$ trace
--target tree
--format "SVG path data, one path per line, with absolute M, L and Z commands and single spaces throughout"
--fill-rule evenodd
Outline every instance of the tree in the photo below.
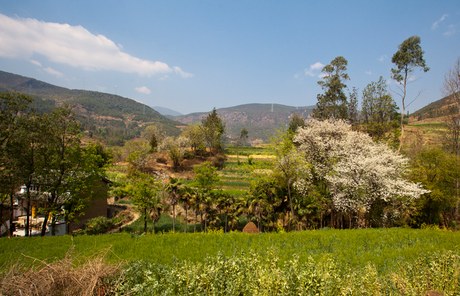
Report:
M 377 140 L 381 140 L 388 137 L 386 134 L 395 128 L 396 112 L 397 107 L 387 88 L 387 84 L 384 78 L 381 76 L 378 81 L 369 83 L 363 90 L 362 105 L 362 115 L 364 130 L 373 138 Z
M 32 187 L 38 185 L 38 179 L 46 164 L 42 158 L 47 155 L 46 145 L 48 140 L 47 133 L 47 123 L 43 116 L 31 113 L 26 116 L 22 116 L 18 119 L 14 136 L 9 142 L 5 150 L 8 156 L 7 171 L 10 171 L 12 177 L 21 183 L 16 185 L 25 185 L 26 216 L 25 229 L 25 236 L 29 236 L 30 224 L 30 215 L 32 199 L 38 199 L 38 191 L 32 191 Z M 18 188 L 10 187 L 11 191 Z
M 383 144 L 376 143 L 366 134 L 352 130 L 350 125 L 340 120 L 327 120 L 323 121 L 309 120 L 305 128 L 299 130 L 294 140 L 299 150 L 306 157 L 306 161 L 311 164 L 311 174 L 307 175 L 307 181 L 297 182 L 296 187 L 301 192 L 308 192 L 312 184 L 322 180 L 329 190 L 335 210 L 348 216 L 350 221 L 353 216 L 357 219 L 359 226 L 365 226 L 365 217 L 375 202 L 381 201 L 388 204 L 394 210 L 402 210 L 414 200 L 427 192 L 419 185 L 406 180 L 404 176 L 408 167 L 408 160 Z
M 223 137 L 225 130 L 225 126 L 222 120 L 217 113 L 215 107 L 207 116 L 207 117 L 202 120 L 202 127 L 206 143 L 211 152 L 216 153 L 223 149 Z
M 150 148 L 150 152 L 156 152 L 158 147 L 165 137 L 165 133 L 161 128 L 156 125 L 148 125 L 143 132 L 143 137 L 149 142 Z
M 344 82 L 349 79 L 347 72 L 346 74 L 348 61 L 343 56 L 338 56 L 332 60 L 330 64 L 327 65 L 322 69 L 323 77 L 318 83 L 320 85 L 324 92 L 323 94 L 318 94 L 316 107 L 313 112 L 313 117 L 319 119 L 335 118 L 336 119 L 348 119 L 347 104 L 347 98 L 344 92 L 346 86 Z
M 303 117 L 296 113 L 295 113 L 290 116 L 290 119 L 288 127 L 288 131 L 294 134 L 299 127 L 301 127 L 305 126 L 305 120 Z
M 452 96 L 457 104 L 458 112 L 460 112 L 460 58 L 458 58 L 453 67 L 453 68 L 448 71 L 445 76 L 444 80 L 443 91 L 446 97 L 447 96 Z
M 0 93 L 0 147 L 3 149 L 4 146 L 14 133 L 14 132 L 17 127 L 16 123 L 19 116 L 26 111 L 29 105 L 33 100 L 29 97 L 22 94 L 12 92 L 14 93 Z
M 458 58 L 455 64 L 451 70 L 445 75 L 443 89 L 445 96 L 451 96 L 456 104 L 457 112 L 450 117 L 448 124 L 448 130 L 446 138 L 447 146 L 450 151 L 456 155 L 457 163 L 460 158 L 460 58 Z M 456 198 L 457 198 L 455 214 L 455 218 L 458 219 L 459 215 L 460 201 L 460 180 L 458 174 L 460 169 L 456 166 L 457 177 L 455 186 L 456 190 Z
M 197 199 L 198 205 L 200 209 L 201 214 L 207 216 L 207 212 L 210 208 L 210 205 L 212 201 L 211 198 L 212 197 L 211 192 L 220 179 L 217 173 L 217 169 L 209 162 L 205 162 L 198 166 L 194 167 L 195 177 L 194 182 L 198 190 L 197 195 Z M 207 217 L 204 221 L 204 229 L 206 232 Z
M 196 154 L 203 152 L 206 148 L 204 130 L 199 124 L 191 124 L 193 125 L 188 125 L 183 131 L 181 135 L 187 139 L 189 144 L 192 151 Z
M 416 181 L 421 182 L 430 192 L 424 195 L 418 202 L 419 212 L 414 215 L 418 226 L 424 224 L 437 224 L 446 227 L 450 227 L 456 220 L 456 211 L 458 199 L 456 191 L 456 183 L 459 177 L 459 172 L 458 168 L 460 165 L 459 159 L 454 155 L 446 152 L 438 148 L 425 148 L 414 156 L 412 163 L 411 178 Z
M 286 153 L 278 154 L 278 158 L 275 167 L 275 175 L 277 175 L 280 180 L 282 184 L 284 184 L 287 190 L 287 196 L 289 208 L 291 214 L 290 225 L 296 221 L 295 213 L 294 208 L 293 186 L 301 177 L 305 178 L 309 173 L 309 166 L 302 154 L 300 154 L 296 149 L 292 149 Z
M 144 218 L 144 233 L 148 232 L 147 231 L 147 220 L 150 214 L 152 218 L 153 224 L 153 232 L 155 232 L 155 222 L 159 219 L 159 215 L 161 210 L 161 204 L 160 191 L 161 185 L 156 179 L 151 176 L 147 174 L 142 173 L 138 173 L 132 177 L 130 181 L 130 186 L 128 187 L 128 191 L 133 200 L 133 204 L 135 205 L 139 212 L 143 214 Z
M 43 222 L 41 236 L 45 235 L 49 215 L 52 214 L 52 230 L 54 235 L 54 227 L 56 220 L 56 215 L 59 214 L 66 205 L 74 205 L 66 209 L 76 211 L 81 210 L 85 202 L 81 200 L 82 196 L 79 193 L 86 191 L 89 187 L 93 185 L 95 180 L 102 177 L 104 168 L 100 166 L 102 160 L 95 149 L 85 149 L 81 142 L 81 138 L 80 125 L 69 108 L 58 108 L 50 114 L 45 115 L 42 121 L 45 125 L 42 135 L 46 140 L 42 147 L 46 151 L 39 156 L 38 161 L 41 165 L 39 166 L 40 170 L 36 172 L 36 178 L 35 185 L 39 186 L 41 191 L 45 193 L 43 213 L 45 217 Z M 65 216 L 69 217 L 70 213 L 66 213 Z
M 167 193 L 168 193 L 169 199 L 169 203 L 172 207 L 173 215 L 173 223 L 172 228 L 173 226 L 173 232 L 175 232 L 176 214 L 176 206 L 179 201 L 181 195 L 183 191 L 182 184 L 179 179 L 171 177 L 170 176 L 169 182 L 166 186 L 165 188 Z
M 239 142 L 239 146 L 246 146 L 247 144 L 248 137 L 249 133 L 247 129 L 246 128 L 242 128 L 240 132 L 240 136 L 238 142 Z
M 392 62 L 396 67 L 391 69 L 392 73 L 392 78 L 402 86 L 401 105 L 401 139 L 404 131 L 403 123 L 404 125 L 404 117 L 406 110 L 407 84 L 411 76 L 410 76 L 418 67 L 425 72 L 429 70 L 424 59 L 424 53 L 420 44 L 421 41 L 419 36 L 411 36 L 405 40 L 400 44 L 397 52 L 392 56 Z
M 286 195 L 277 179 L 269 175 L 260 175 L 253 181 L 251 181 L 248 200 L 248 214 L 254 217 L 257 223 L 258 228 L 261 232 L 264 229 L 276 229 L 277 223 L 280 213 L 284 211 L 285 205 L 282 197 Z
M 21 115 L 29 112 L 28 107 L 31 102 L 31 98 L 22 94 L 16 93 L 0 93 L 0 193 L 3 196 L 9 196 L 10 222 L 13 220 L 13 196 L 17 189 L 21 184 L 21 178 L 20 174 L 23 172 L 17 165 L 17 160 L 23 160 L 25 156 L 21 152 L 21 146 L 16 144 L 19 144 L 18 138 L 20 127 L 19 122 L 21 119 Z M 13 236 L 13 223 L 10 223 L 9 235 Z
M 354 87 L 353 88 L 349 95 L 348 110 L 348 119 L 349 121 L 353 126 L 358 124 L 359 122 L 358 100 L 358 89 Z
M 164 140 L 161 146 L 161 150 L 167 151 L 168 154 L 172 162 L 173 168 L 177 170 L 181 165 L 188 143 L 186 138 L 182 136 L 177 137 L 179 138 L 168 137 Z

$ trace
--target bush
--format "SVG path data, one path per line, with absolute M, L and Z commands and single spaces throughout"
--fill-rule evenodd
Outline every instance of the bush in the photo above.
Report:
M 86 222 L 85 227 L 84 233 L 87 234 L 91 235 L 98 234 L 102 234 L 107 232 L 111 229 L 115 227 L 113 220 L 106 217 L 100 216 L 101 217 L 96 217 L 89 220 Z

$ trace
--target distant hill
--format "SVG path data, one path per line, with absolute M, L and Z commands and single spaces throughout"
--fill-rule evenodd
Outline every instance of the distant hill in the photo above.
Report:
M 415 112 L 410 115 L 411 119 L 416 121 L 429 120 L 433 120 L 444 121 L 446 117 L 454 114 L 458 114 L 459 110 L 459 107 L 452 96 L 448 96 L 433 102 Z
M 295 113 L 306 118 L 311 112 L 314 106 L 304 107 L 295 107 L 277 104 L 245 104 L 232 107 L 217 109 L 217 112 L 224 122 L 226 126 L 226 130 L 227 136 L 234 139 L 238 138 L 242 129 L 246 128 L 249 133 L 248 135 L 250 140 L 254 140 L 259 139 L 265 141 L 269 140 L 280 128 L 286 128 L 289 122 L 291 116 Z M 185 124 L 198 123 L 210 112 L 205 112 L 201 113 L 195 113 L 179 116 L 175 116 L 174 119 Z
M 154 109 L 162 115 L 165 116 L 178 116 L 183 115 L 183 114 L 174 110 L 167 108 L 158 106 L 154 106 L 153 109 Z
M 142 129 L 148 124 L 153 123 L 160 125 L 168 134 L 173 135 L 179 134 L 180 130 L 176 127 L 179 123 L 165 117 L 150 107 L 131 99 L 111 94 L 93 91 L 79 90 L 73 90 L 53 85 L 34 79 L 6 72 L 0 71 L 0 91 L 15 91 L 30 95 L 34 100 L 34 105 L 38 111 L 47 112 L 56 106 L 60 106 L 66 104 L 72 107 L 83 126 L 90 136 L 102 139 L 109 144 L 122 144 L 124 140 L 140 135 Z

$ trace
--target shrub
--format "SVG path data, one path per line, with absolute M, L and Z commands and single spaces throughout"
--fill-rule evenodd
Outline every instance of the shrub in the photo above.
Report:
M 106 217 L 100 216 L 101 217 L 96 217 L 91 219 L 86 222 L 84 233 L 92 235 L 97 234 L 101 234 L 105 233 L 114 227 L 115 227 L 113 220 Z

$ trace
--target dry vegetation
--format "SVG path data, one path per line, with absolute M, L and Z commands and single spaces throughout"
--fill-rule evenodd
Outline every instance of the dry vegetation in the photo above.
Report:
M 110 288 L 107 284 L 107 280 L 117 275 L 120 269 L 119 265 L 110 265 L 103 261 L 105 256 L 98 255 L 88 258 L 83 264 L 75 266 L 72 260 L 71 252 L 69 252 L 65 258 L 53 263 L 49 263 L 36 259 L 37 265 L 35 268 L 25 268 L 18 264 L 12 266 L 9 270 L 3 277 L 0 283 L 0 295 L 28 295 L 61 295 L 70 296 L 81 295 L 85 296 L 98 295 L 105 295 Z

